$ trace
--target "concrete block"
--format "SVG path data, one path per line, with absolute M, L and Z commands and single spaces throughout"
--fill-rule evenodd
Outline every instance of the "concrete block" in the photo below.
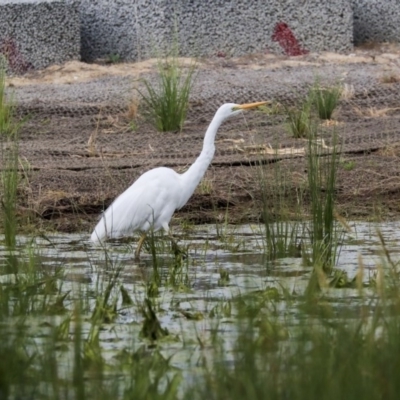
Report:
M 285 53 L 289 55 L 297 55 L 309 51 L 313 52 L 326 50 L 342 52 L 352 49 L 353 32 L 352 9 L 347 0 L 337 0 L 326 2 L 315 0 L 273 0 L 268 2 L 261 0 L 237 0 L 233 1 L 215 0 L 206 2 L 178 2 L 173 12 L 179 31 L 181 41 L 186 53 L 191 50 L 197 51 L 201 54 L 214 54 L 219 52 L 236 55 L 240 55 L 259 52 Z
M 116 0 L 112 2 L 105 0 L 81 0 L 80 6 L 82 21 L 82 59 L 90 60 L 116 55 L 128 60 L 137 60 L 154 55 L 159 47 L 171 45 L 174 37 L 178 39 L 182 55 L 191 55 L 206 56 L 214 54 L 242 55 L 254 52 L 295 53 L 320 51 L 325 50 L 342 52 L 352 50 L 353 38 L 353 17 L 351 3 L 347 0 L 334 0 L 327 2 L 316 0 L 235 0 L 175 0 Z
M 82 60 L 90 61 L 100 58 L 106 58 L 112 55 L 117 55 L 125 60 L 137 60 L 148 57 L 151 51 L 162 46 L 171 28 L 166 12 L 168 0 L 115 0 L 111 2 L 107 0 L 81 0 L 80 4 L 82 44 Z
M 375 42 L 400 42 L 400 2 L 397 0 L 352 0 L 354 19 L 354 43 L 359 44 L 372 41 Z
M 15 73 L 23 73 L 30 69 L 43 68 L 51 64 L 60 63 L 74 59 L 80 59 L 80 16 L 77 2 L 66 2 L 62 0 L 0 0 L 0 52 L 6 60 L 8 71 Z

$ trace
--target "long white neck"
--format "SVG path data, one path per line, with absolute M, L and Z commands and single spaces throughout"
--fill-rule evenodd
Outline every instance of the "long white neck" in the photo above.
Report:
M 182 179 L 184 182 L 185 193 L 182 193 L 182 205 L 184 205 L 193 193 L 204 175 L 211 162 L 214 155 L 215 149 L 214 141 L 218 129 L 226 117 L 217 113 L 214 117 L 207 130 L 204 139 L 202 151 L 198 158 L 196 160 L 186 172 L 182 174 Z

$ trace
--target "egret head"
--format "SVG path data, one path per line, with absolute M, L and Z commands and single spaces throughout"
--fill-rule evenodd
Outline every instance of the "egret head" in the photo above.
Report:
M 218 115 L 219 113 L 223 119 L 227 118 L 234 115 L 238 114 L 244 111 L 244 110 L 256 108 L 260 106 L 265 105 L 269 103 L 271 103 L 267 101 L 262 101 L 264 102 L 259 102 L 243 104 L 228 103 L 221 106 L 218 111 Z

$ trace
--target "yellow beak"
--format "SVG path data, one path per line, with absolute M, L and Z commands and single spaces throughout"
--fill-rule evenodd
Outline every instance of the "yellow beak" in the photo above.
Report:
M 255 108 L 264 105 L 272 103 L 269 101 L 261 101 L 263 102 L 258 102 L 252 103 L 242 104 L 235 107 L 233 108 L 236 109 L 241 109 L 243 110 Z

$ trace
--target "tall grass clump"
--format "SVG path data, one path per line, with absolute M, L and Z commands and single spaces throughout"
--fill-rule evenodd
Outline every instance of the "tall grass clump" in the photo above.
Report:
M 311 215 L 310 236 L 312 249 L 311 252 L 311 259 L 312 265 L 316 268 L 322 268 L 323 271 L 329 273 L 335 264 L 337 257 L 338 245 L 338 234 L 337 225 L 335 222 L 335 208 L 336 186 L 337 173 L 339 161 L 337 138 L 334 133 L 331 147 L 322 146 L 314 130 L 308 141 L 307 163 L 308 165 L 308 185 L 310 200 L 310 211 Z
M 308 138 L 310 129 L 312 123 L 311 116 L 311 105 L 307 98 L 307 100 L 299 106 L 290 108 L 286 108 L 288 127 L 289 131 L 294 138 Z
M 164 58 L 159 58 L 157 65 L 157 76 L 154 83 L 147 78 L 141 80 L 145 89 L 137 89 L 141 98 L 144 102 L 146 108 L 145 112 L 148 118 L 158 131 L 163 132 L 181 130 L 186 119 L 189 103 L 189 97 L 192 89 L 196 67 L 194 62 L 186 68 L 178 58 L 178 52 L 175 45 L 171 55 Z
M 310 97 L 312 100 L 318 115 L 320 119 L 325 120 L 331 120 L 333 113 L 337 106 L 339 102 L 342 93 L 342 89 L 338 85 L 325 88 L 321 87 L 317 81 L 311 91 Z
M 0 198 L 1 216 L 1 222 L 5 237 L 5 243 L 8 248 L 14 248 L 15 246 L 17 224 L 16 215 L 17 194 L 19 179 L 18 169 L 19 157 L 18 126 L 14 115 L 15 107 L 12 101 L 7 97 L 5 87 L 5 71 L 0 68 L 0 120 L 1 164 L 0 178 L 1 192 Z
M 265 253 L 269 259 L 274 259 L 289 256 L 295 256 L 297 255 L 304 226 L 300 221 L 301 206 L 302 202 L 301 196 L 293 196 L 294 191 L 286 168 L 282 166 L 280 160 L 271 165 L 260 162 L 257 167 L 257 179 L 260 190 L 262 208 L 261 210 L 264 227 L 265 241 Z

